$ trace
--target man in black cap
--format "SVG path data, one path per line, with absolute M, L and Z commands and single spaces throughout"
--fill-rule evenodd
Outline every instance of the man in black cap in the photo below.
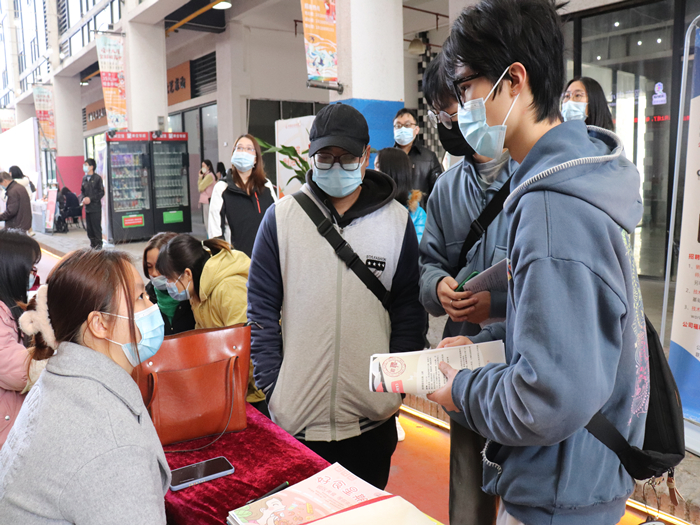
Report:
M 351 106 L 336 103 L 320 110 L 311 128 L 309 155 L 313 166 L 302 189 L 269 208 L 263 220 L 254 245 L 248 283 L 249 319 L 253 322 L 251 350 L 257 386 L 266 393 L 272 420 L 331 463 L 336 462 L 382 490 L 388 481 L 391 458 L 398 440 L 394 416 L 401 403 L 400 395 L 389 393 L 372 393 L 369 389 L 369 363 L 371 354 L 417 350 L 423 348 L 424 311 L 418 300 L 418 242 L 407 209 L 394 200 L 395 184 L 387 175 L 366 168 L 370 151 L 368 126 L 363 116 Z

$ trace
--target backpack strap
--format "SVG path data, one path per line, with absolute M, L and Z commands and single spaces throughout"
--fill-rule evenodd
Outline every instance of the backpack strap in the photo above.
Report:
M 632 447 L 628 442 L 610 421 L 599 411 L 591 419 L 585 427 L 590 433 L 607 447 L 619 456 Z
M 461 250 L 458 261 L 457 272 L 465 267 L 467 262 L 467 256 L 469 252 L 476 243 L 484 234 L 488 227 L 503 209 L 503 205 L 510 192 L 510 182 L 512 177 L 509 177 L 507 180 L 477 218 L 471 223 L 469 231 Z
M 391 295 L 377 277 L 365 264 L 334 227 L 332 223 L 323 213 L 309 196 L 302 191 L 298 191 L 292 195 L 315 225 L 318 231 L 329 243 L 337 255 L 357 276 L 365 285 L 379 300 L 385 309 L 389 310 Z

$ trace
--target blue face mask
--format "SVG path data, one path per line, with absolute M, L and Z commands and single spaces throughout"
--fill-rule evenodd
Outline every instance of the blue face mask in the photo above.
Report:
M 131 343 L 121 343 L 107 339 L 107 340 L 121 347 L 130 364 L 135 367 L 141 363 L 153 357 L 159 349 L 164 339 L 164 322 L 157 304 L 152 306 L 144 310 L 134 314 L 134 321 L 141 334 L 141 339 L 137 344 L 138 352 L 135 352 Z M 107 314 L 126 319 L 129 318 L 121 315 L 107 313 Z
M 398 129 L 394 129 L 394 138 L 396 143 L 402 146 L 405 146 L 411 143 L 414 139 L 414 128 L 402 127 Z
M 167 278 L 161 275 L 156 277 L 150 278 L 151 283 L 154 287 L 155 288 L 164 292 L 167 290 Z
M 340 198 L 348 196 L 356 190 L 362 183 L 362 172 L 361 167 L 364 161 L 364 154 L 357 169 L 350 171 L 343 169 L 339 163 L 334 163 L 332 167 L 328 170 L 319 170 L 314 164 L 313 169 L 313 180 L 324 192 L 333 197 Z
M 89 167 L 85 165 L 83 167 L 84 174 L 88 174 L 89 170 Z
M 564 103 L 561 110 L 564 121 L 567 122 L 573 120 L 586 120 L 586 114 L 587 102 L 578 102 L 570 100 Z
M 507 72 L 508 67 L 495 84 L 485 99 L 481 98 L 468 101 L 459 107 L 458 114 L 459 128 L 467 142 L 477 154 L 493 159 L 499 157 L 503 150 L 506 131 L 506 122 L 519 96 L 515 98 L 504 120 L 502 125 L 489 126 L 486 121 L 486 114 L 485 103 L 491 96 Z
M 35 273 L 30 273 L 29 277 L 27 290 L 31 290 L 35 283 L 36 277 L 34 274 Z
M 187 286 L 182 292 L 178 290 L 176 283 L 166 282 L 166 289 L 171 298 L 177 301 L 185 301 L 190 299 L 189 291 Z M 182 275 L 177 278 L 176 282 L 181 279 Z
M 255 166 L 256 156 L 242 151 L 235 151 L 232 156 L 231 161 L 232 165 L 236 167 L 239 172 L 246 172 L 250 170 Z

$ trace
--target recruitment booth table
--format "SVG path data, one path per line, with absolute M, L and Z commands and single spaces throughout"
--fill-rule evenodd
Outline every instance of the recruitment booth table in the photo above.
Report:
M 170 525 L 220 525 L 225 523 L 229 512 L 243 505 L 251 499 L 258 498 L 286 481 L 291 485 L 303 480 L 327 467 L 329 463 L 317 455 L 268 419 L 250 405 L 246 403 L 247 419 L 247 428 L 240 432 L 225 434 L 212 445 L 200 451 L 181 453 L 168 453 L 169 450 L 197 449 L 212 441 L 212 437 L 164 447 L 170 468 L 174 469 L 220 456 L 225 456 L 236 469 L 233 474 L 174 492 L 168 491 L 165 500 L 167 520 Z

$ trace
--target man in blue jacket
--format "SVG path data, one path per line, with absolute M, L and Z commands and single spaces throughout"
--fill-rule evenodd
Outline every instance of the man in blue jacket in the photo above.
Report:
M 253 323 L 251 349 L 256 385 L 266 393 L 272 420 L 331 463 L 338 462 L 358 476 L 382 490 L 388 481 L 391 458 L 398 440 L 394 416 L 402 402 L 399 394 L 370 392 L 368 385 L 370 356 L 375 353 L 412 351 L 422 348 L 425 313 L 418 299 L 418 244 L 413 224 L 405 207 L 394 200 L 395 184 L 389 176 L 367 168 L 370 151 L 368 127 L 363 115 L 349 105 L 332 104 L 319 111 L 311 128 L 309 154 L 313 168 L 301 190 L 378 278 L 391 297 L 385 307 L 352 270 L 348 269 L 293 195 L 286 197 L 269 208 L 263 219 L 253 249 L 248 282 L 248 316 Z
M 458 119 L 463 135 L 477 153 L 487 155 L 505 145 L 520 166 L 513 177 L 511 193 L 503 208 L 509 221 L 507 258 L 509 283 L 506 324 L 487 328 L 472 339 L 477 342 L 505 336 L 507 362 L 459 372 L 441 363 L 449 384 L 429 397 L 449 409 L 462 411 L 469 427 L 488 439 L 484 452 L 484 490 L 501 497 L 498 522 L 532 525 L 615 525 L 623 515 L 635 483 L 615 454 L 583 428 L 600 409 L 632 446 L 642 446 L 649 393 L 649 366 L 643 307 L 630 238 L 642 215 L 638 171 L 624 156 L 622 143 L 614 133 L 586 126 L 581 120 L 562 123 L 558 103 L 564 80 L 561 23 L 553 0 L 486 0 L 461 12 L 443 49 L 460 104 Z M 463 341 L 445 340 L 442 345 Z
M 450 315 L 442 337 L 478 334 L 481 330 L 479 323 L 491 318 L 506 318 L 506 293 L 485 291 L 475 294 L 455 291 L 460 282 L 475 271 L 480 272 L 505 258 L 508 226 L 504 213 L 499 213 L 467 255 L 466 260 L 460 265 L 460 252 L 470 230 L 470 226 L 491 203 L 518 166 L 505 150 L 495 160 L 474 154 L 462 135 L 457 122 L 458 103 L 451 86 L 445 76 L 442 53 L 428 65 L 423 78 L 423 94 L 432 112 L 431 122 L 436 123 L 441 143 L 451 155 L 465 157 L 439 177 L 428 202 L 426 225 L 420 247 L 421 301 L 427 311 L 436 316 Z M 455 525 L 491 524 L 496 512 L 495 499 L 481 490 L 481 451 L 484 445 L 484 439 L 466 426 L 463 415 L 451 412 L 452 421 L 450 432 L 450 489 L 449 506 L 450 524 Z

